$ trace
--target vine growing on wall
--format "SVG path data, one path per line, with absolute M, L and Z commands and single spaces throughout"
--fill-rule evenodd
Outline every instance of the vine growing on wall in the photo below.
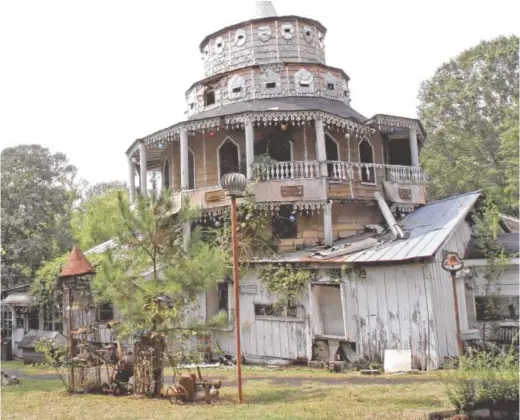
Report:
M 287 305 L 287 302 L 292 302 L 298 299 L 304 289 L 314 278 L 314 271 L 307 269 L 303 269 L 294 267 L 289 264 L 272 264 L 267 268 L 258 270 L 259 278 L 265 286 L 269 292 L 276 296 L 277 300 L 276 305 L 281 306 Z

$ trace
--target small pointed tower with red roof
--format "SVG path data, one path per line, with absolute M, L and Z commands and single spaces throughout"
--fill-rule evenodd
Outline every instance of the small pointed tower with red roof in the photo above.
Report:
M 68 321 L 64 326 L 66 331 L 69 343 L 69 357 L 72 357 L 72 341 L 72 331 L 85 326 L 91 323 L 89 305 L 92 300 L 90 288 L 90 279 L 95 273 L 94 269 L 83 253 L 78 247 L 74 246 L 69 256 L 58 277 L 59 286 L 64 290 L 64 304 L 63 319 Z

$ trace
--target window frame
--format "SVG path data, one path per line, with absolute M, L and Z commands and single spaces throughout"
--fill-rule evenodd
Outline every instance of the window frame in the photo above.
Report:
M 48 307 L 43 308 L 42 315 L 42 329 L 45 331 L 57 331 L 61 333 L 63 332 L 63 313 L 61 307 L 57 305 L 50 308 Z
M 290 222 L 289 218 L 294 212 L 294 208 L 292 204 L 281 204 L 279 209 L 277 213 L 271 216 L 271 228 L 275 236 L 280 240 L 289 240 L 298 238 L 298 221 L 295 216 L 295 222 Z M 294 228 L 294 232 L 290 233 L 289 236 L 285 236 L 283 237 L 279 235 L 279 231 L 276 227 L 277 222 L 278 223 L 286 217 L 279 214 L 282 210 L 282 208 L 287 210 L 290 214 L 285 218 L 287 218 L 287 222 L 291 228 L 286 230 L 292 231 Z
M 108 302 L 101 302 L 103 303 L 99 303 L 96 307 L 96 321 L 100 323 L 107 323 L 113 321 L 115 316 L 114 307 L 112 303 Z M 110 317 L 105 319 L 105 318 L 101 316 L 102 311 L 108 311 L 109 309 L 111 313 Z M 105 305 L 109 305 L 110 309 L 103 308 L 101 307 Z
M 373 181 L 363 179 L 364 173 L 364 169 L 365 168 L 361 167 L 361 178 L 360 182 L 364 185 L 370 185 L 372 186 L 377 185 L 377 177 L 375 167 L 375 151 L 373 146 L 369 140 L 365 135 L 358 143 L 358 160 L 360 164 L 370 164 L 374 166 L 368 168 L 372 175 Z M 367 162 L 361 161 L 361 146 L 364 141 L 370 146 L 372 158 L 372 162 Z
M 217 167 L 218 185 L 220 185 L 222 176 L 223 176 L 221 168 L 220 149 L 225 145 L 228 140 L 236 146 L 237 155 L 238 161 L 238 172 L 240 172 L 241 171 L 240 146 L 234 139 L 229 136 L 226 136 L 217 148 Z

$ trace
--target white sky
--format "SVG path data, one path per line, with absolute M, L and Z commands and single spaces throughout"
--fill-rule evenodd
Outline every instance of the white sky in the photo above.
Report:
M 225 26 L 249 19 L 253 15 L 254 1 L 94 0 L 13 0 L 0 2 L 0 36 L 2 47 L 0 58 L 0 148 L 27 143 L 37 143 L 66 154 L 82 176 L 91 182 L 127 179 L 127 165 L 124 153 L 134 140 L 182 120 L 185 107 L 185 91 L 195 81 L 203 78 L 203 66 L 198 47 L 204 36 Z M 432 76 L 440 65 L 466 48 L 499 35 L 519 34 L 520 2 L 513 0 L 420 0 L 302 1 L 274 0 L 278 15 L 299 15 L 319 20 L 329 29 L 325 41 L 327 64 L 344 69 L 351 79 L 352 106 L 366 116 L 381 113 L 415 117 L 417 91 L 421 81 Z

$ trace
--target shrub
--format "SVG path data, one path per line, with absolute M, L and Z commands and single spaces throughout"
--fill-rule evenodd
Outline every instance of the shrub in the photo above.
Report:
M 512 403 L 518 404 L 519 398 L 519 390 L 518 386 L 519 378 L 519 367 L 518 358 L 512 347 L 509 351 L 475 351 L 470 349 L 467 356 L 459 356 L 457 368 L 445 370 L 440 375 L 444 378 L 443 387 L 451 403 L 460 411 L 484 404 L 495 403 L 505 404 Z

